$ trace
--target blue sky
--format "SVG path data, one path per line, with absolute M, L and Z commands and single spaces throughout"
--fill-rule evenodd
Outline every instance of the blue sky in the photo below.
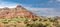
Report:
M 11 4 L 15 3 L 16 4 L 21 4 L 25 6 L 38 8 L 51 8 L 60 7 L 60 0 L 0 0 L 0 2 L 6 3 L 5 2 L 8 4 L 10 3 Z
M 60 16 L 60 0 L 0 0 L 0 7 L 15 7 L 17 5 L 21 5 L 25 7 L 29 10 L 37 14 L 45 16 Z

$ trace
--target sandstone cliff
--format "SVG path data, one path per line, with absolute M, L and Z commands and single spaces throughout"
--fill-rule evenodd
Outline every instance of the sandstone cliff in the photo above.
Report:
M 7 7 L 0 9 L 0 18 L 12 18 L 17 17 L 20 16 L 18 17 L 30 18 L 37 18 L 39 16 L 35 16 L 37 15 L 29 11 L 23 7 L 19 5 L 17 6 L 15 7 L 17 8 L 7 8 Z

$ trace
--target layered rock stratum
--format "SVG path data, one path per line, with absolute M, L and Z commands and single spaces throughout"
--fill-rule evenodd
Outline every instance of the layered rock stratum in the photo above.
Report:
M 4 7 L 6 8 L 0 8 L 0 18 L 10 18 L 19 17 L 30 18 L 35 18 L 39 17 L 35 14 L 29 11 L 20 5 L 19 5 L 14 8 L 10 8 Z

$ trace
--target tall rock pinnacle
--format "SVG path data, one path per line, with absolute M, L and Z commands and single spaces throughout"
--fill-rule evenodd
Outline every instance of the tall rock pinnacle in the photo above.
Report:
M 22 6 L 21 5 L 17 5 L 16 8 L 21 8 Z

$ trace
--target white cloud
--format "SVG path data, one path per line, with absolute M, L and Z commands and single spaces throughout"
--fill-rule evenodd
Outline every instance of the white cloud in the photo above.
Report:
M 19 4 L 15 3 L 12 3 L 4 2 L 0 2 L 0 8 L 8 7 L 11 8 L 15 7 Z
M 54 12 L 53 8 L 31 8 L 29 9 L 28 7 L 28 10 L 33 11 L 31 12 L 35 13 L 40 16 L 53 16 L 53 12 Z
M 59 1 L 60 3 L 60 0 L 56 0 Z
M 60 12 L 56 12 L 56 11 L 59 11 L 59 9 L 58 8 L 27 8 L 29 11 L 31 11 L 39 16 L 60 16 Z M 58 9 L 58 10 L 55 9 Z M 56 10 L 56 11 L 55 11 Z

